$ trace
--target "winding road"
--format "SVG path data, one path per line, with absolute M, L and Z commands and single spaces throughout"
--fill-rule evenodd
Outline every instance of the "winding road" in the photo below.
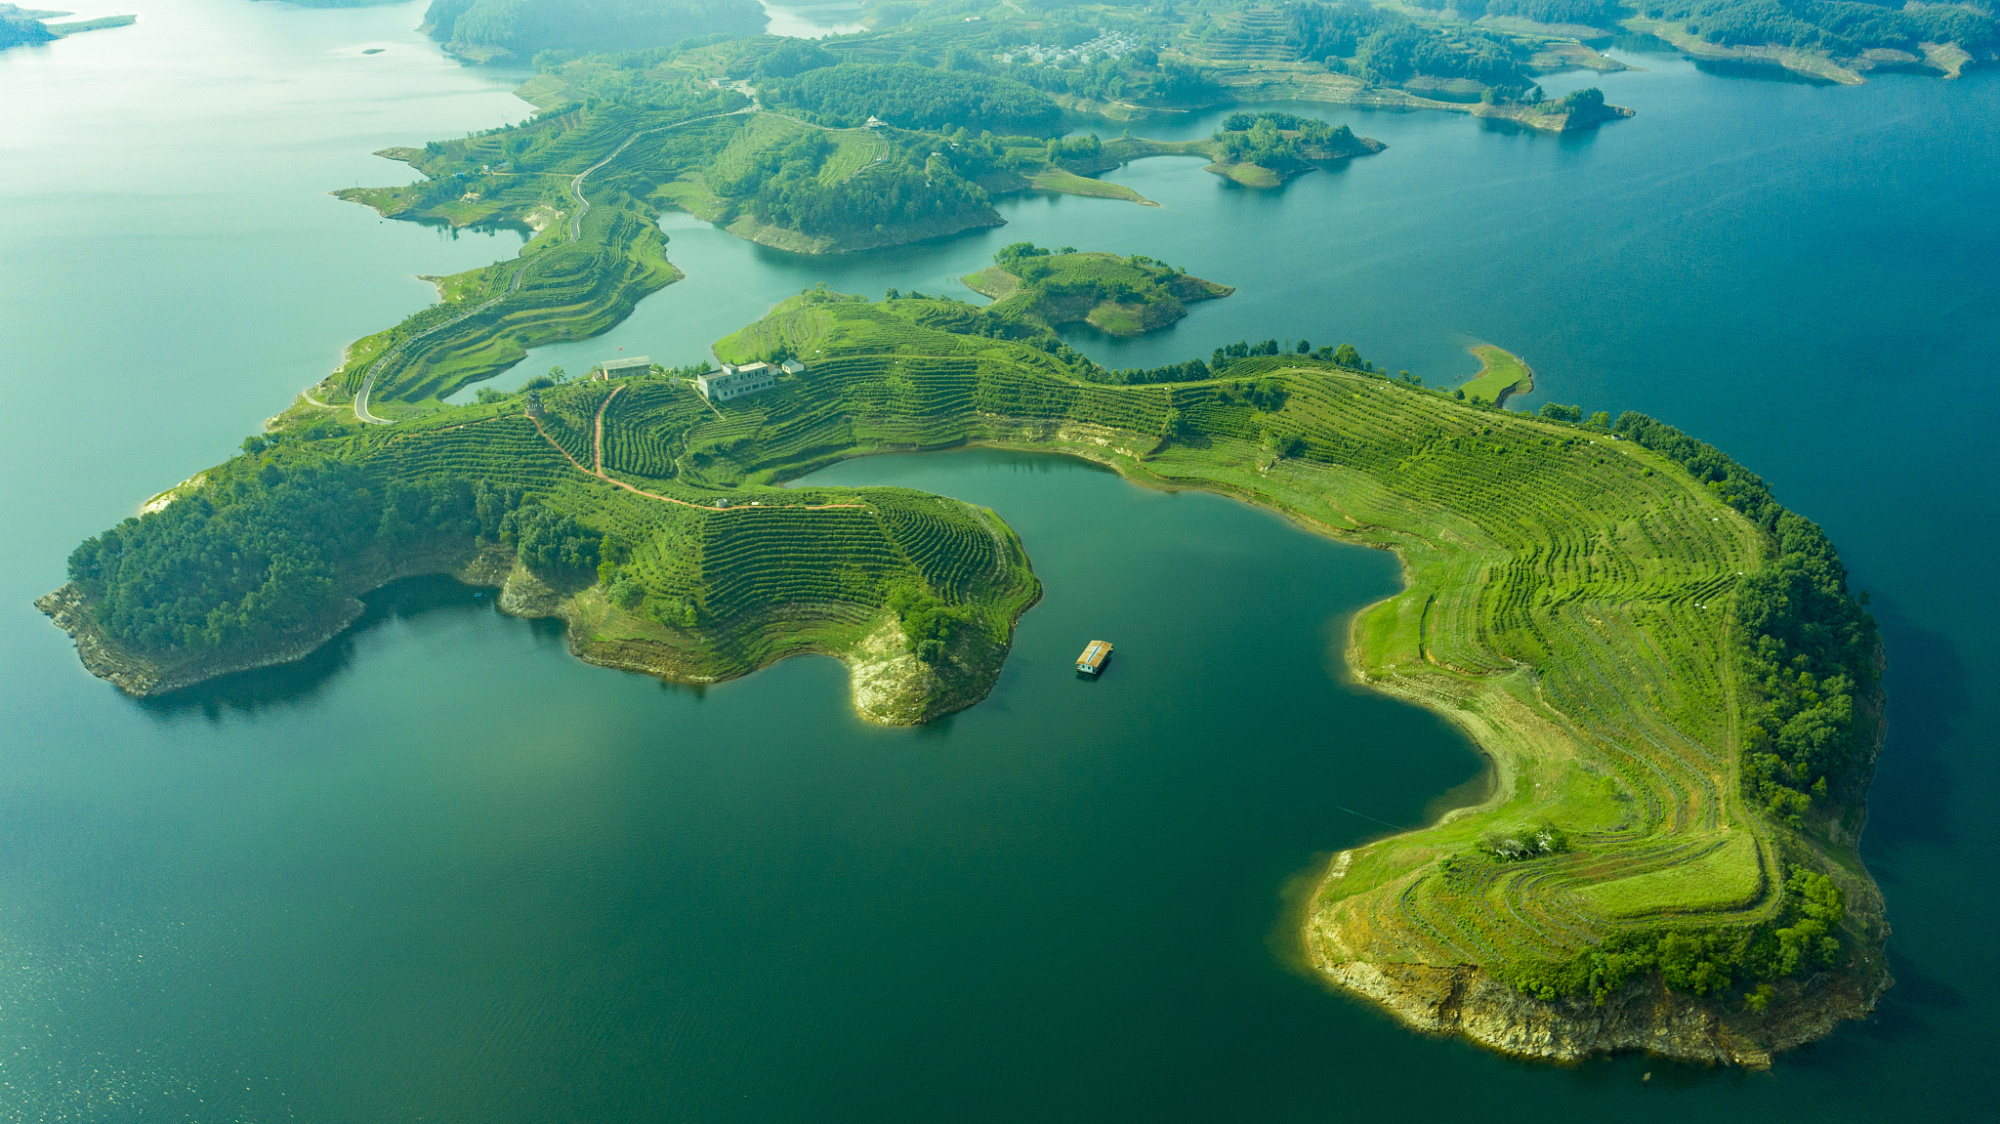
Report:
M 517 267 L 505 292 L 457 316 L 398 342 L 371 365 L 353 401 L 355 416 L 361 422 L 372 424 L 393 424 L 392 420 L 374 415 L 368 408 L 368 401 L 379 374 L 386 364 L 412 344 L 485 311 L 501 302 L 519 289 L 528 262 L 524 261 Z M 706 115 L 636 132 L 627 137 L 614 151 L 571 179 L 571 191 L 578 205 L 570 220 L 570 242 L 580 241 L 582 221 L 590 206 L 583 190 L 585 179 L 614 160 L 631 144 L 642 136 L 665 131 L 701 121 L 759 111 L 754 99 L 751 105 L 736 110 Z
M 529 418 L 540 436 L 576 469 L 634 494 L 667 503 L 707 512 L 734 512 L 765 508 L 763 503 L 710 506 L 646 491 L 611 476 L 603 470 L 603 419 L 612 402 L 627 387 L 621 383 L 599 406 L 594 417 L 592 457 L 595 467 L 586 467 L 548 433 L 539 418 Z M 811 511 L 867 508 L 864 503 L 828 503 L 824 504 L 773 504 L 768 506 Z
M 358 420 L 371 424 L 394 424 L 391 420 L 375 416 L 368 410 L 367 403 L 378 374 L 386 363 L 410 345 L 497 305 L 518 289 L 528 263 L 524 261 L 515 271 L 506 291 L 454 318 L 434 326 L 397 343 L 371 365 L 353 402 L 354 411 Z

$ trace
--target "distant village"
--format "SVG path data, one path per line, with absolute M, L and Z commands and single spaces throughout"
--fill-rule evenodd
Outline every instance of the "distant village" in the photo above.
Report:
M 1033 44 L 1015 51 L 996 55 L 997 60 L 1004 63 L 1018 62 L 1050 65 L 1071 61 L 1087 64 L 1098 59 L 1114 59 L 1138 49 L 1141 44 L 1130 36 L 1101 29 L 1098 37 L 1077 46 L 1064 48 Z

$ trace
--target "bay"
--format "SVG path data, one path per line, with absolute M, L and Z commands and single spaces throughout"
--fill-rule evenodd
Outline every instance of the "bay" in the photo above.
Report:
M 502 384 L 559 362 L 576 371 L 620 347 L 679 363 L 800 287 L 948 292 L 1011 240 L 1152 254 L 1239 289 L 1156 337 L 1073 340 L 1112 366 L 1171 362 L 1246 336 L 1354 343 L 1379 365 L 1447 383 L 1470 372 L 1469 342 L 1502 344 L 1536 367 L 1539 400 L 1648 411 L 1716 443 L 1769 478 L 1785 502 L 1828 526 L 1890 641 L 1891 725 L 1863 850 L 1889 896 L 1895 987 L 1877 1017 L 1752 1075 L 1625 1058 L 1554 1070 L 1411 1035 L 1290 963 L 1286 887 L 1323 853 L 1408 821 L 1478 769 L 1468 746 L 1434 717 L 1346 686 L 1337 658 L 1346 615 L 1395 587 L 1391 558 L 1323 542 L 1219 497 L 1148 492 L 1076 462 L 977 451 L 849 462 L 819 478 L 919 486 L 995 506 L 1023 535 L 1046 586 L 991 701 L 925 731 L 877 731 L 851 717 L 838 664 L 806 658 L 703 692 L 577 665 L 548 626 L 503 618 L 470 589 L 426 581 L 387 590 L 365 625 L 305 664 L 142 705 L 89 677 L 29 600 L 59 584 L 68 548 L 229 451 L 362 336 L 435 299 L 421 279 L 512 254 L 517 238 L 389 224 L 325 192 L 413 176 L 369 152 L 519 119 L 510 75 L 457 67 L 414 32 L 424 4 L 326 12 L 228 0 L 143 5 L 139 24 L 0 55 L 0 87 L 18 113 L 0 139 L 0 552 L 0 1120 L 516 1120 L 1061 1118 L 1300 1119 L 1455 1111 L 1490 1118 L 1932 1119 L 1998 1091 L 1983 1060 L 1994 1008 L 1995 688 L 1970 670 L 1995 661 L 1993 403 L 1982 376 L 1997 339 L 2000 80 L 1989 70 L 1953 83 L 1891 75 L 1850 90 L 1703 73 L 1670 55 L 1625 54 L 1644 71 L 1548 79 L 1551 92 L 1593 83 L 1640 115 L 1580 137 L 1549 138 L 1455 116 L 1301 108 L 1390 143 L 1388 151 L 1266 193 L 1237 189 L 1184 160 L 1147 160 L 1112 174 L 1162 207 L 1062 197 L 1006 201 L 1007 228 L 886 253 L 816 261 L 749 245 L 681 215 L 663 221 L 686 277 L 603 338 L 540 350 Z M 1067 673 L 1076 647 L 1100 634 L 1120 645 L 1112 673 L 1090 685 Z M 1214 115 L 1137 131 L 1200 136 Z

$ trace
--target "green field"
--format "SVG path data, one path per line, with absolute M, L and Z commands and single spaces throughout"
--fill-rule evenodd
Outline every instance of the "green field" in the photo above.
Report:
M 1529 393 L 1533 388 L 1532 373 L 1523 361 L 1502 349 L 1488 345 L 1480 345 L 1470 349 L 1482 362 L 1481 370 L 1458 388 L 1466 399 L 1499 405 L 1512 395 Z
M 1089 197 L 1113 199 L 1148 205 L 1156 205 L 1138 192 L 1124 185 L 1077 175 L 1061 167 L 1049 167 L 1033 176 L 1030 182 L 1039 190 Z

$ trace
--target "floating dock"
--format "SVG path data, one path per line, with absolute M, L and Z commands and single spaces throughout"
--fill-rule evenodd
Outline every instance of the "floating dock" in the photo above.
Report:
M 1077 670 L 1081 673 L 1094 676 L 1099 674 L 1112 653 L 1113 645 L 1109 642 L 1094 639 L 1086 646 L 1077 662 Z

